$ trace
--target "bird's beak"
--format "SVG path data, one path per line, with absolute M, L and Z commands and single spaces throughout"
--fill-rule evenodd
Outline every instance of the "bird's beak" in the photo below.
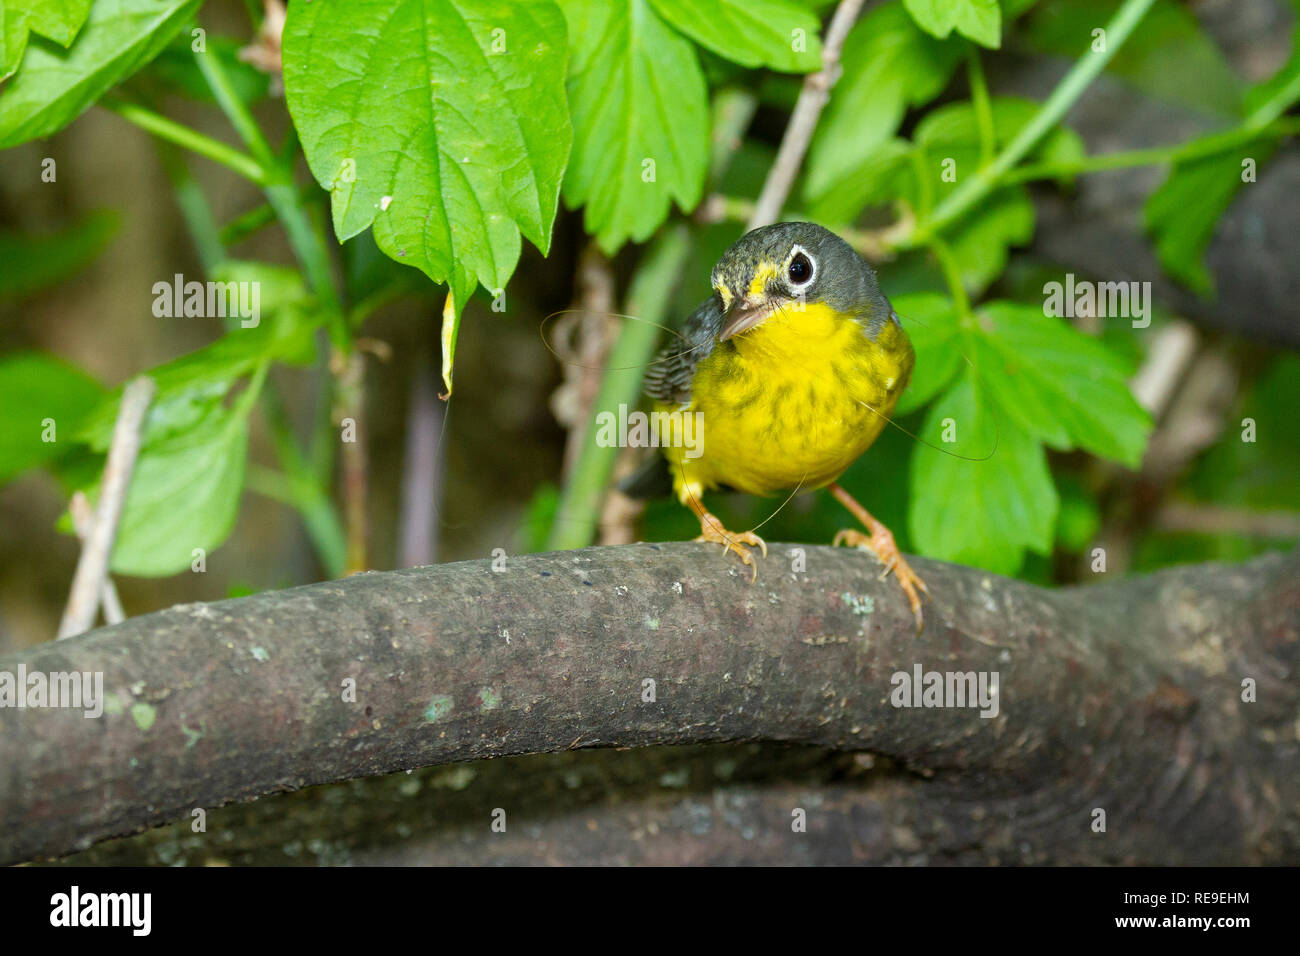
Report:
M 776 305 L 765 296 L 755 301 L 749 298 L 737 301 L 733 305 L 725 314 L 719 340 L 724 341 L 755 327 L 764 321 L 776 311 Z

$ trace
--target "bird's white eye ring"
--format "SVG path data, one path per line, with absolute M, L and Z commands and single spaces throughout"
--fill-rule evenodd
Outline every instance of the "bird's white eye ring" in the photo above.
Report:
M 817 269 L 815 259 L 801 246 L 796 244 L 792 247 L 790 255 L 787 260 L 786 272 L 788 280 L 792 288 L 799 289 L 809 286 L 815 279 Z

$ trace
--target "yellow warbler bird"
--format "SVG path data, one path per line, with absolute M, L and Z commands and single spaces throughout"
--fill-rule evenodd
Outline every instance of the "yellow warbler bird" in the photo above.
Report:
M 702 504 L 703 493 L 721 486 L 756 495 L 827 488 L 869 531 L 840 530 L 833 543 L 869 548 L 898 579 L 921 629 L 921 593 L 928 590 L 900 554 L 890 531 L 836 483 L 838 478 L 878 438 L 909 380 L 914 360 L 911 344 L 868 264 L 841 238 L 817 224 L 790 221 L 753 230 L 729 247 L 712 271 L 713 294 L 685 322 L 679 338 L 660 352 L 645 378 L 645 391 L 675 425 L 673 440 L 662 441 L 675 496 L 700 519 L 702 540 L 720 543 L 758 574 L 749 546 L 766 551 L 765 542 L 751 531 L 730 532 Z M 662 463 L 654 461 L 622 486 L 629 495 L 648 497 L 662 478 Z M 700 441 L 682 441 L 684 416 L 695 415 Z

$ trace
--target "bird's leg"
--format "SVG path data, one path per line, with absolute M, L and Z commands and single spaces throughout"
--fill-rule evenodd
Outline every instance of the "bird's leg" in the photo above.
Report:
M 845 544 L 871 550 L 885 566 L 881 576 L 882 580 L 892 570 L 908 599 L 917 622 L 917 633 L 921 632 L 923 621 L 920 592 L 928 594 L 928 588 L 910 567 L 900 553 L 890 530 L 873 516 L 844 489 L 835 482 L 828 486 L 834 497 L 850 511 L 869 531 L 869 536 L 857 530 L 840 530 L 833 540 L 833 545 Z
M 735 552 L 745 565 L 750 567 L 752 572 L 751 583 L 755 582 L 757 575 L 757 567 L 750 552 L 740 545 L 744 544 L 760 548 L 764 558 L 767 554 L 766 544 L 761 538 L 752 532 L 732 532 L 727 530 L 718 518 L 706 510 L 700 500 L 702 488 L 696 489 L 692 488 L 682 495 L 682 500 L 692 511 L 700 521 L 702 534 L 694 540 L 723 544 L 725 552 Z

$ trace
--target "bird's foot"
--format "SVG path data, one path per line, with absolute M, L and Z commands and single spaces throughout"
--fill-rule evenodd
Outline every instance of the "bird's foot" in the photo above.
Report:
M 892 570 L 907 597 L 917 623 L 917 634 L 921 633 L 923 622 L 920 593 L 928 594 L 928 588 L 902 557 L 891 533 L 882 525 L 877 524 L 873 534 L 869 535 L 853 529 L 840 530 L 834 537 L 833 546 L 846 545 L 871 551 L 885 566 L 879 577 L 882 581 Z
M 751 585 L 757 578 L 757 566 L 754 561 L 752 553 L 740 545 L 746 545 L 759 548 L 763 556 L 767 557 L 767 548 L 762 538 L 752 532 L 731 532 L 724 527 L 718 518 L 707 512 L 703 512 L 700 516 L 701 534 L 695 541 L 718 543 L 724 545 L 724 552 L 735 552 L 743 563 L 751 569 Z

